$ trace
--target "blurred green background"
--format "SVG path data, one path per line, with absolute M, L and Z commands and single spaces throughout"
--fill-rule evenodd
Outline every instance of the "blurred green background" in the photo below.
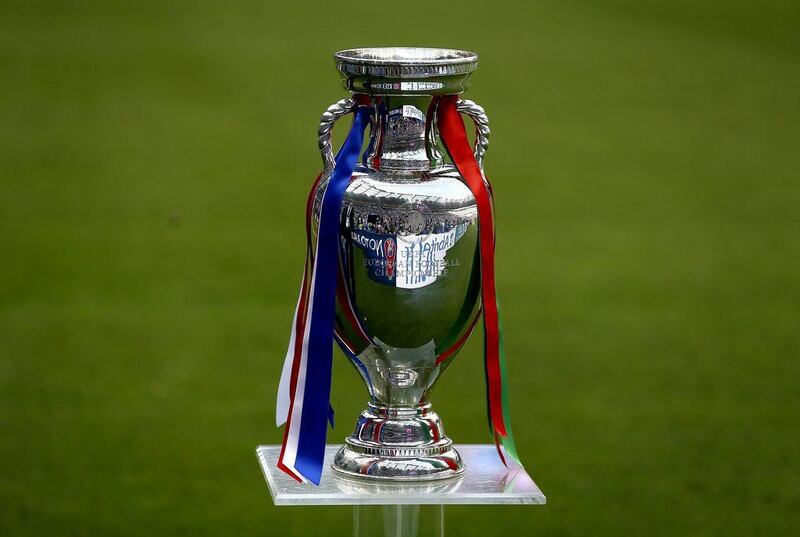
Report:
M 319 167 L 315 131 L 323 108 L 342 97 L 330 54 L 343 47 L 409 44 L 469 48 L 482 56 L 469 96 L 486 107 L 494 130 L 486 167 L 497 193 L 499 278 L 511 377 L 512 413 L 523 460 L 549 498 L 547 507 L 448 507 L 449 535 L 784 535 L 800 527 L 800 47 L 798 2 L 661 1 L 419 2 L 1 2 L 0 22 L 0 535 L 348 535 L 350 509 L 273 507 L 253 453 L 256 444 L 280 442 L 273 420 L 274 397 L 303 261 L 303 199 Z M 460 442 L 488 442 L 479 339 L 474 339 L 433 395 L 450 435 Z M 346 435 L 367 394 L 341 356 L 336 361 L 333 398 L 339 420 L 330 440 Z

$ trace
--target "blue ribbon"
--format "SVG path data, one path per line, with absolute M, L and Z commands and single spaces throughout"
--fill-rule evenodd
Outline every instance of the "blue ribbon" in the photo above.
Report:
M 314 484 L 319 484 L 323 466 L 330 405 L 330 399 L 337 278 L 339 267 L 339 221 L 342 199 L 356 165 L 364 141 L 364 131 L 369 122 L 372 109 L 360 105 L 355 112 L 351 129 L 342 147 L 337 155 L 334 168 L 323 195 L 317 240 L 316 259 L 312 289 L 313 296 L 309 332 L 305 389 L 295 468 Z

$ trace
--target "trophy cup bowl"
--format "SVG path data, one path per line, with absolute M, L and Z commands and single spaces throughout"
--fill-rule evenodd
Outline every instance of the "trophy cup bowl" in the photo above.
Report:
M 374 112 L 367 149 L 345 192 L 341 211 L 339 241 L 343 291 L 337 296 L 336 331 L 338 343 L 366 384 L 370 400 L 331 465 L 336 472 L 351 477 L 407 481 L 450 478 L 464 472 L 464 465 L 430 403 L 430 392 L 471 334 L 480 311 L 480 274 L 478 240 L 478 215 L 474 197 L 456 169 L 445 162 L 436 124 L 436 97 L 464 92 L 471 72 L 477 68 L 477 54 L 465 51 L 425 48 L 368 48 L 339 51 L 334 57 L 345 89 L 369 96 Z M 313 212 L 317 223 L 326 181 L 333 163 L 329 133 L 337 119 L 351 112 L 353 101 L 345 99 L 327 109 L 320 126 L 320 146 L 326 170 L 313 196 Z M 461 100 L 457 108 L 475 121 L 477 128 L 475 155 L 479 165 L 488 143 L 488 120 L 479 105 Z

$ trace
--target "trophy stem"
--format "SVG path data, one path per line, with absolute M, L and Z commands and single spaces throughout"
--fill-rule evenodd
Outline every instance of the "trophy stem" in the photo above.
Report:
M 347 476 L 372 479 L 411 480 L 422 480 L 445 479 L 461 474 L 465 467 L 451 440 L 446 436 L 440 419 L 428 403 L 415 407 L 399 407 L 383 406 L 370 403 L 360 416 L 352 435 L 346 438 L 345 443 L 333 460 L 332 469 Z

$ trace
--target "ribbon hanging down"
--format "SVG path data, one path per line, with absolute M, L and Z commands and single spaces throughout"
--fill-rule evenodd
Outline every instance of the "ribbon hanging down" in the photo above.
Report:
M 278 392 L 276 419 L 278 425 L 286 422 L 282 447 L 278 462 L 279 468 L 298 481 L 310 481 L 318 485 L 322 472 L 328 421 L 333 421 L 330 406 L 331 377 L 337 285 L 339 270 L 339 218 L 343 196 L 354 170 L 363 145 L 364 133 L 372 112 L 370 107 L 360 104 L 355 111 L 351 129 L 335 160 L 333 171 L 326 185 L 322 199 L 316 248 L 311 250 L 311 215 L 314 193 L 320 181 L 319 176 L 307 202 L 306 217 L 308 246 L 306 263 L 288 349 Z
M 500 444 L 506 453 L 519 463 L 510 422 L 507 375 L 494 273 L 495 237 L 491 188 L 475 159 L 461 115 L 457 109 L 458 95 L 446 95 L 439 99 L 437 110 L 438 126 L 442 140 L 455 166 L 465 181 L 476 200 L 479 225 L 481 292 L 484 326 L 484 354 L 487 389 L 487 400 L 490 428 L 501 459 L 506 462 Z

